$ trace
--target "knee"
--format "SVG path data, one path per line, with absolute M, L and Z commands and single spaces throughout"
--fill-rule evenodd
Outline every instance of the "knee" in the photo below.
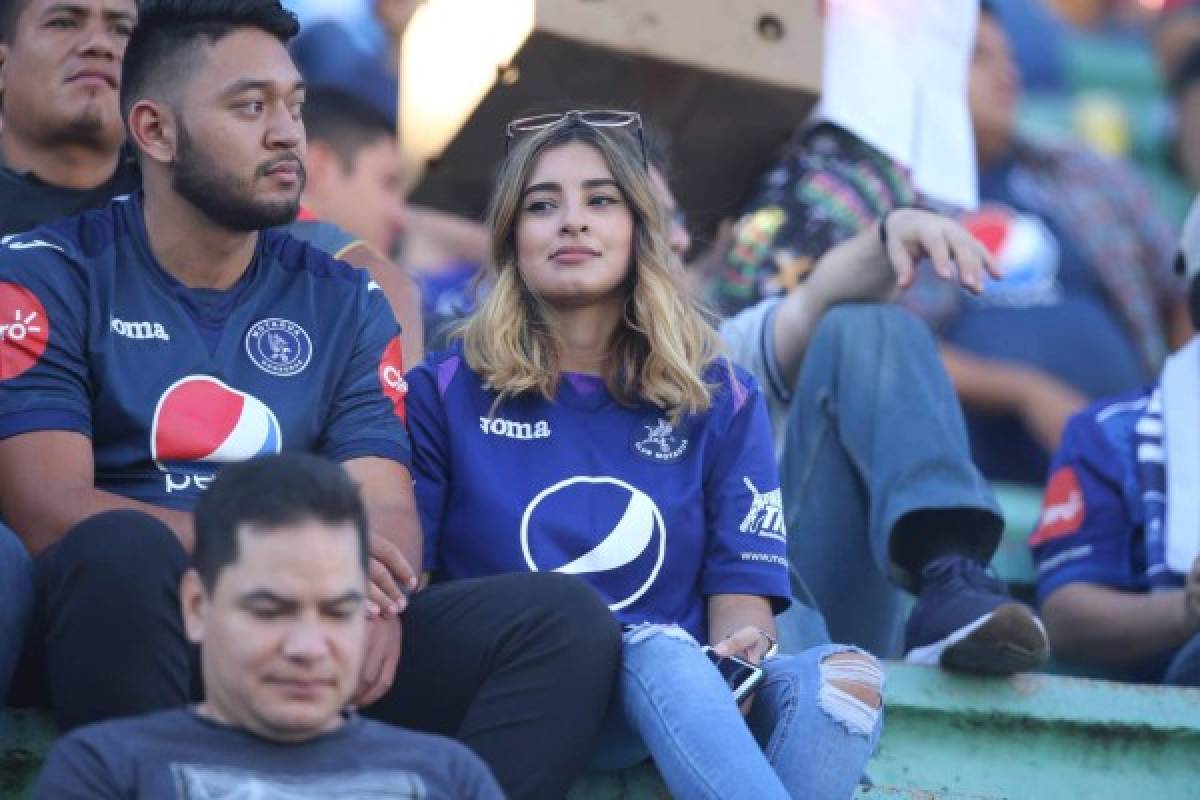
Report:
M 930 337 L 929 333 L 925 326 L 907 310 L 890 303 L 844 303 L 833 307 L 824 314 L 818 328 L 818 335 L 833 336 L 844 342 L 853 342 L 866 346 L 868 341 L 891 341 L 913 337 Z
M 97 514 L 79 523 L 38 560 L 43 580 L 100 581 L 112 586 L 129 588 L 148 578 L 160 582 L 164 575 L 178 576 L 187 566 L 187 555 L 175 535 L 160 521 L 144 513 L 130 510 L 118 510 Z
M 603 648 L 616 653 L 620 646 L 620 628 L 612 614 L 597 592 L 577 577 L 550 572 L 539 572 L 507 576 L 515 599 L 520 607 L 537 614 L 540 629 L 562 641 L 580 641 L 598 649 Z
M 881 666 L 873 656 L 856 649 L 831 653 L 820 660 L 819 704 L 824 712 L 840 723 L 850 732 L 869 736 L 877 727 L 882 713 L 884 676 Z

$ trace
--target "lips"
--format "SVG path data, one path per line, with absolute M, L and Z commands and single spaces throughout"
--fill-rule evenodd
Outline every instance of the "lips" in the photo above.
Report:
M 86 69 L 78 72 L 71 76 L 67 81 L 71 83 L 100 83 L 106 85 L 110 88 L 115 89 L 118 87 L 118 79 L 115 74 L 103 70 L 93 69 Z
M 550 258 L 555 261 L 568 264 L 576 264 L 601 255 L 599 251 L 591 248 L 579 246 L 569 246 L 559 248 L 552 253 Z

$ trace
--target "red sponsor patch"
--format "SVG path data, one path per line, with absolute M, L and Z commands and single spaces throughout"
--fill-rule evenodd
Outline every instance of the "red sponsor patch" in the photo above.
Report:
M 406 420 L 405 402 L 408 386 L 404 376 L 403 360 L 401 340 L 398 335 L 388 344 L 383 353 L 378 372 L 380 382 L 385 395 L 391 400 L 395 414 L 403 420 Z
M 1050 480 L 1045 493 L 1041 514 L 1038 525 L 1030 540 L 1030 546 L 1038 546 L 1054 539 L 1069 535 L 1078 531 L 1084 521 L 1086 513 L 1084 499 L 1074 470 L 1070 467 L 1063 467 L 1056 471 Z
M 0 381 L 14 378 L 24 373 L 36 364 L 46 349 L 50 334 L 50 325 L 44 307 L 33 292 L 15 283 L 0 282 Z
M 991 207 L 986 207 L 978 211 L 964 216 L 961 220 L 962 225 L 994 256 L 999 255 L 1009 232 L 1012 222 L 1011 215 L 1002 209 Z

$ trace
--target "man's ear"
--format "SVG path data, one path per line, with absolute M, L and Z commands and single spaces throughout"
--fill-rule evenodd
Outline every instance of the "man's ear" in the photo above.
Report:
M 210 609 L 210 603 L 207 591 L 197 572 L 193 569 L 188 569 L 181 579 L 180 594 L 181 610 L 187 636 L 193 644 L 200 645 L 204 640 L 208 613 Z
M 177 116 L 166 104 L 149 99 L 144 99 L 137 102 L 129 112 L 128 123 L 130 137 L 138 150 L 151 160 L 167 166 L 173 163 L 177 157 L 179 128 Z

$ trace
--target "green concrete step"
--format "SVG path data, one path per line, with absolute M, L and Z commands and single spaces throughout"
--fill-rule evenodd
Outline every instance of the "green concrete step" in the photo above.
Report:
M 1200 763 L 1200 690 L 1125 684 L 1045 674 L 1023 674 L 1004 679 L 955 675 L 931 668 L 889 662 L 887 670 L 887 717 L 882 744 L 868 771 L 872 782 L 888 786 L 917 787 L 960 794 L 1018 798 L 1150 798 L 1165 800 L 1200 797 L 1196 765 Z

